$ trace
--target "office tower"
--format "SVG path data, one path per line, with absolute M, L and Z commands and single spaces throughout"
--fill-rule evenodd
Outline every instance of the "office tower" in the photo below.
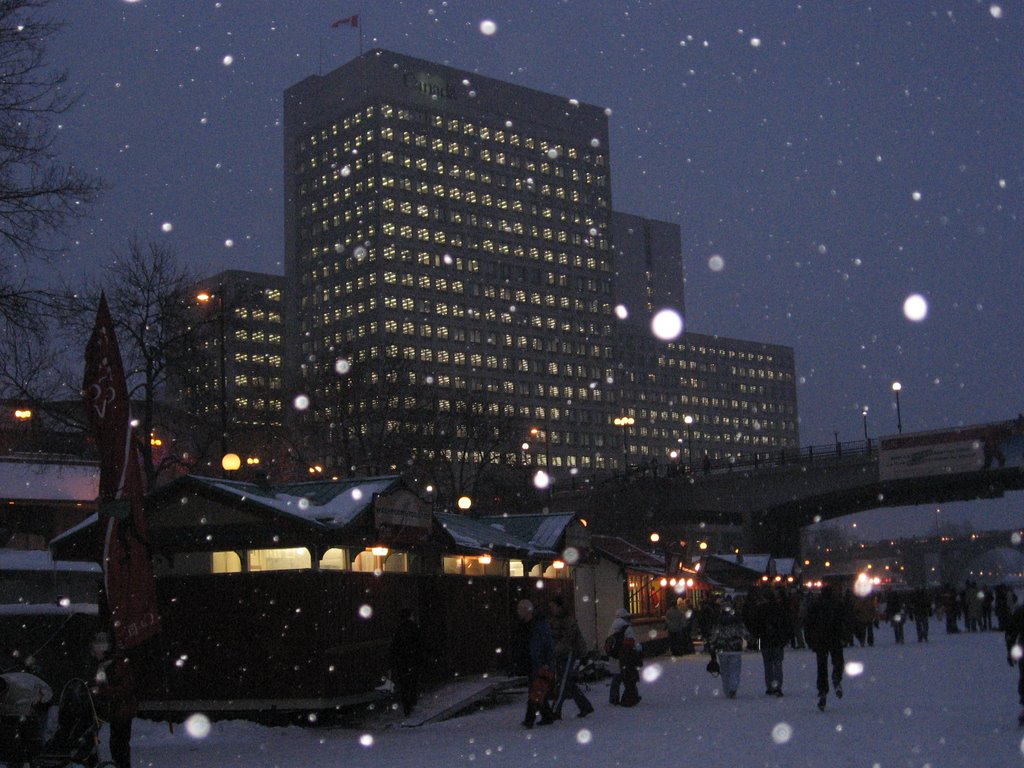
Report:
M 634 251 L 631 238 L 620 255 L 614 248 L 607 112 L 599 107 L 386 51 L 373 50 L 325 75 L 311 76 L 287 90 L 285 100 L 284 165 L 287 326 L 286 370 L 298 375 L 292 386 L 310 398 L 304 419 L 321 437 L 319 451 L 327 462 L 347 471 L 395 469 L 397 456 L 445 451 L 454 465 L 462 453 L 470 462 L 493 460 L 542 467 L 555 475 L 621 469 L 623 463 L 665 458 L 679 445 L 669 408 L 643 409 L 646 422 L 624 430 L 613 423 L 647 387 L 670 387 L 663 400 L 681 402 L 672 377 L 637 371 L 626 358 L 650 362 L 664 344 L 629 330 L 614 314 L 620 296 L 649 310 L 664 302 L 682 311 L 682 273 L 676 225 L 625 216 L 647 233 L 645 249 L 634 261 L 654 268 L 640 283 L 624 283 L 616 273 Z M 730 397 L 716 407 L 742 419 L 740 400 Z
M 201 280 L 190 299 L 195 307 L 200 354 L 191 360 L 193 364 L 181 383 L 181 400 L 196 414 L 219 424 L 223 415 L 228 431 L 228 448 L 238 451 L 242 446 L 232 444 L 232 432 L 239 436 L 255 427 L 280 426 L 284 419 L 284 280 L 283 276 L 230 269 Z

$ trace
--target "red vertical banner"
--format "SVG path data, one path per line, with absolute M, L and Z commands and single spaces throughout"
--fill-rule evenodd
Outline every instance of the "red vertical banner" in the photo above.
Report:
M 94 328 L 86 348 L 83 392 L 90 428 L 100 459 L 99 499 L 100 521 L 104 528 L 103 566 L 106 597 L 116 641 L 121 648 L 132 648 L 157 633 L 160 629 L 150 547 L 144 513 L 144 493 L 137 445 L 132 436 L 129 395 L 113 322 L 105 296 L 101 296 Z

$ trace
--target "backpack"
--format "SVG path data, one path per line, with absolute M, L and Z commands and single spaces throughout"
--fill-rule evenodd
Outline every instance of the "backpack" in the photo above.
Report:
M 606 638 L 604 642 L 604 651 L 607 656 L 614 659 L 618 659 L 623 645 L 625 630 L 621 629 L 613 633 Z

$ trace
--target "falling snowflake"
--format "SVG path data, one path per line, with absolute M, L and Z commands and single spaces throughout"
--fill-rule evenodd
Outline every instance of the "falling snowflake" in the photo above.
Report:
M 681 316 L 676 311 L 669 309 L 664 309 L 655 314 L 651 323 L 651 328 L 654 335 L 659 339 L 665 341 L 670 341 L 676 339 L 683 331 L 684 322 Z
M 199 713 L 195 713 L 188 717 L 185 722 L 185 728 L 188 735 L 194 739 L 204 739 L 210 734 L 211 728 L 211 723 L 209 719 L 206 715 Z
M 928 311 L 928 305 L 927 300 L 921 295 L 916 293 L 908 296 L 903 303 L 903 312 L 906 318 L 913 322 L 921 322 L 927 317 Z

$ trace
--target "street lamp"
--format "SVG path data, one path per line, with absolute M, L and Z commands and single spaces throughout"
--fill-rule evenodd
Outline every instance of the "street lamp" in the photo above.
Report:
M 228 448 L 227 392 L 226 383 L 226 327 L 224 296 L 224 289 L 221 283 L 213 294 L 203 291 L 196 295 L 196 300 L 203 304 L 207 304 L 212 300 L 216 299 L 218 307 L 219 355 L 219 376 L 221 437 L 220 444 L 222 459 L 228 455 Z
M 622 416 L 613 418 L 613 425 L 623 427 L 623 444 L 624 466 L 624 470 L 628 470 L 629 465 L 628 458 L 628 428 L 635 423 L 635 418 L 628 416 Z
M 546 477 L 542 478 L 546 483 L 549 499 L 553 494 L 553 484 L 551 478 L 552 473 L 549 442 L 549 431 L 547 428 L 531 427 L 528 433 L 535 439 L 543 435 L 545 462 L 545 468 L 544 470 Z M 537 482 L 537 476 L 535 476 L 535 485 Z
M 863 428 L 864 438 L 866 446 L 867 452 L 870 453 L 871 448 L 868 433 L 867 417 L 868 413 L 868 406 L 865 405 L 862 410 Z
M 693 471 L 692 454 L 692 425 L 695 419 L 690 415 L 685 415 L 683 419 L 687 432 L 687 440 L 688 448 L 687 446 L 688 465 L 691 475 Z
M 550 454 L 549 447 L 548 430 L 537 427 L 533 427 L 528 431 L 532 437 L 537 438 L 541 435 L 543 435 L 545 458 L 545 468 L 550 474 Z
M 902 424 L 900 404 L 900 393 L 902 386 L 899 381 L 894 381 L 892 384 L 892 389 L 895 394 L 896 407 L 897 413 L 897 421 L 898 433 L 902 435 Z

